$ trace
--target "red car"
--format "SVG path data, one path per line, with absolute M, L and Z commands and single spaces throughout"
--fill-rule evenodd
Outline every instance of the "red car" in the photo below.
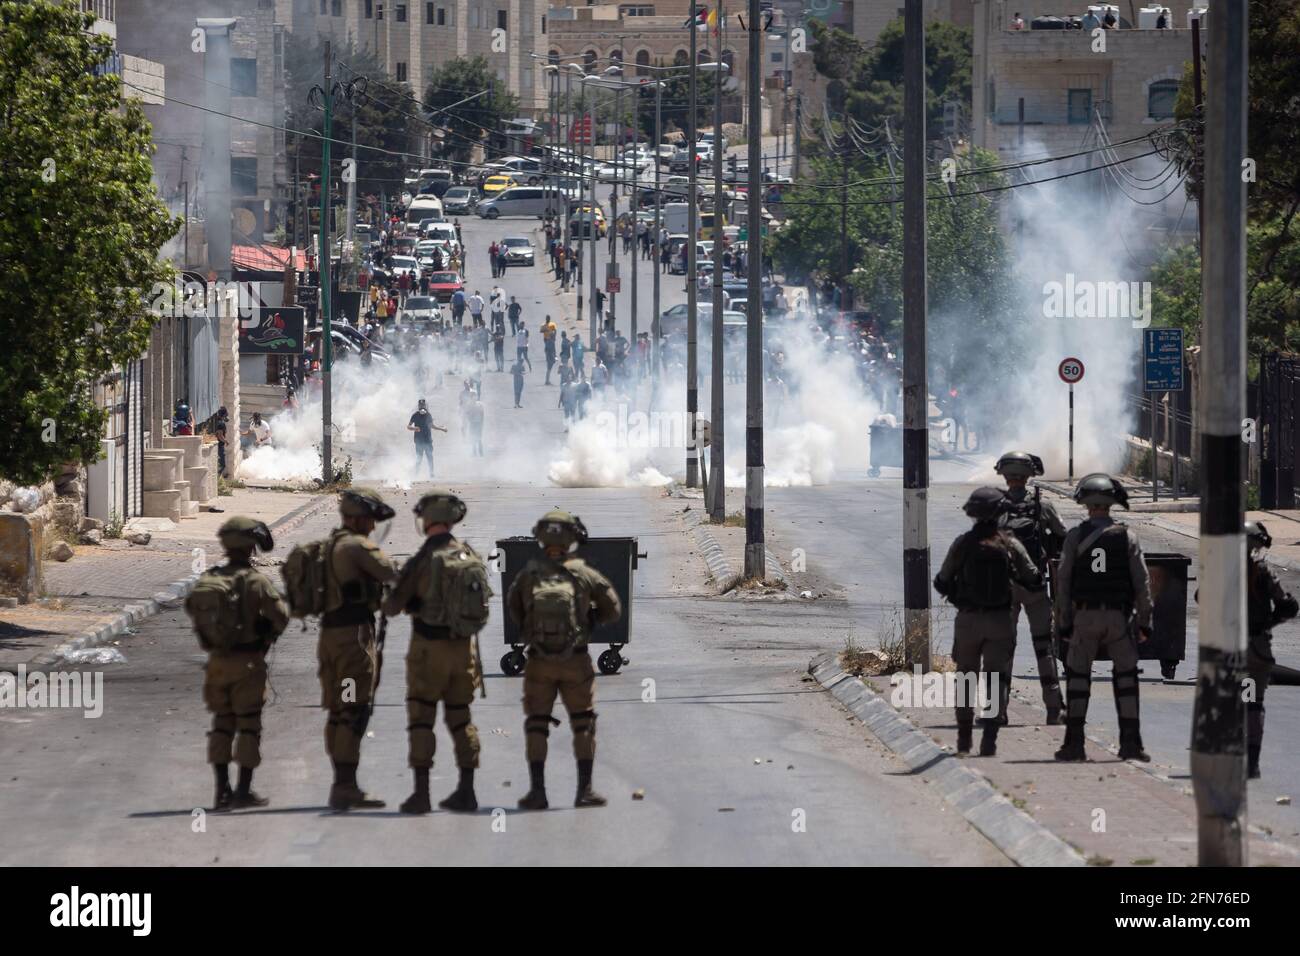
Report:
M 458 290 L 463 291 L 463 283 L 461 278 L 457 273 L 449 271 L 439 271 L 431 273 L 429 285 L 429 295 L 435 297 L 441 302 L 449 302 L 453 294 Z

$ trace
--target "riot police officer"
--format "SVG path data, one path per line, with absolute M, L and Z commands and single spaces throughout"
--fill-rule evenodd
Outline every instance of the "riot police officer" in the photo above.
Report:
M 557 693 L 569 715 L 578 774 L 575 807 L 603 806 L 607 801 L 591 788 L 595 750 L 594 671 L 587 644 L 593 628 L 619 620 L 622 614 L 620 598 L 609 580 L 570 552 L 587 538 L 587 531 L 578 517 L 556 509 L 542 516 L 532 531 L 544 553 L 527 564 L 516 577 L 507 596 L 507 608 L 529 650 L 524 675 L 525 738 L 530 778 L 530 791 L 517 802 L 521 809 L 545 809 L 549 806 L 543 779 L 550 725 L 559 723 L 551 715 Z
M 252 790 L 253 772 L 261 763 L 260 741 L 262 713 L 267 679 L 266 652 L 289 622 L 288 607 L 271 581 L 251 565 L 255 547 L 268 552 L 274 545 L 270 530 L 264 523 L 244 516 L 231 516 L 217 532 L 228 559 L 225 564 L 203 573 L 186 599 L 186 609 L 193 620 L 202 647 L 209 652 L 203 688 L 203 700 L 213 716 L 208 739 L 208 761 L 213 765 L 216 785 L 213 811 L 265 806 L 270 802 Z M 232 793 L 228 773 L 232 755 L 240 766 L 237 789 Z
M 421 814 L 430 812 L 429 779 L 436 748 L 434 729 L 438 701 L 443 703 L 444 719 L 454 742 L 459 778 L 457 789 L 438 805 L 444 809 L 470 813 L 478 808 L 473 783 L 481 745 L 470 715 L 470 704 L 476 689 L 481 689 L 481 673 L 475 641 L 477 632 L 486 622 L 490 596 L 485 563 L 470 547 L 453 536 L 452 529 L 468 513 L 465 503 L 451 491 L 436 488 L 421 497 L 414 509 L 426 539 L 417 553 L 405 564 L 382 609 L 390 617 L 405 611 L 412 616 L 412 637 L 406 660 L 409 760 L 414 779 L 414 793 L 399 807 L 402 813 Z
M 956 537 L 934 581 L 935 589 L 957 607 L 952 655 L 967 696 L 970 691 L 969 675 L 978 674 L 979 686 L 986 687 L 992 673 L 997 681 L 997 712 L 981 717 L 982 733 L 980 756 L 994 756 L 1001 715 L 1009 700 L 1015 632 L 1011 611 L 1013 581 L 1031 593 L 1043 589 L 1042 577 L 1016 536 L 999 528 L 998 520 L 1005 502 L 1001 490 L 983 486 L 973 491 L 962 510 L 975 521 L 971 530 Z M 957 705 L 958 753 L 970 753 L 974 711 L 969 695 Z M 993 705 L 992 692 L 988 704 Z
M 1247 603 L 1248 627 L 1247 668 L 1253 684 L 1254 696 L 1247 701 L 1247 737 L 1248 777 L 1260 778 L 1259 760 L 1264 728 L 1264 697 L 1270 682 L 1274 659 L 1271 649 L 1272 629 L 1276 624 L 1296 616 L 1300 607 L 1295 598 L 1284 589 L 1273 572 L 1264 561 L 1264 553 L 1271 545 L 1271 537 L 1261 522 L 1248 521 L 1244 529 L 1247 539 Z
M 1128 494 L 1119 482 L 1103 472 L 1085 476 L 1077 486 L 1073 499 L 1087 507 L 1088 518 L 1068 533 L 1062 547 L 1056 594 L 1057 635 L 1070 641 L 1065 663 L 1067 682 L 1067 718 L 1064 744 L 1055 754 L 1057 761 L 1086 761 L 1084 730 L 1090 698 L 1092 664 L 1104 648 L 1113 662 L 1113 685 L 1120 735 L 1119 757 L 1147 762 L 1150 758 L 1144 751 L 1140 734 L 1137 643 L 1150 638 L 1152 607 L 1148 574 L 1140 544 L 1130 529 L 1109 517 L 1114 504 L 1128 509 Z M 1135 643 L 1133 632 L 1134 625 L 1140 635 Z
M 368 538 L 378 522 L 391 520 L 395 513 L 374 490 L 355 488 L 343 492 L 339 501 L 342 526 L 331 533 L 328 548 L 325 611 L 322 615 L 318 653 L 323 708 L 329 710 L 325 733 L 326 749 L 334 767 L 334 781 L 329 796 L 329 806 L 338 813 L 353 808 L 384 807 L 384 802 L 366 795 L 357 784 L 360 749 L 370 717 L 382 661 L 382 648 L 378 645 L 374 614 L 380 608 L 383 585 L 394 577 L 397 569 L 376 543 Z
M 1051 501 L 1041 499 L 1041 489 L 1036 487 L 1031 496 L 1027 486 L 1028 478 L 1043 475 L 1042 459 L 1023 451 L 1009 451 L 1000 458 L 995 467 L 996 472 L 1004 478 L 1008 487 L 1000 525 L 1017 537 L 1042 575 L 1046 573 L 1048 558 L 1057 552 L 1066 535 L 1066 531 Z M 1059 724 L 1063 705 L 1055 657 L 1052 651 L 1052 618 L 1051 603 L 1046 589 L 1030 591 L 1013 582 L 1011 612 L 1013 628 L 1017 628 L 1022 607 L 1028 621 L 1044 703 L 1047 711 L 1046 724 Z

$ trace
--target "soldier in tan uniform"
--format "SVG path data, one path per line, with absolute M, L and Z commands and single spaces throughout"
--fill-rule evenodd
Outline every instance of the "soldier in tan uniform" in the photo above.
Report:
M 980 756 L 995 755 L 997 734 L 1009 700 L 1016 627 L 1010 613 L 1014 583 L 1031 592 L 1043 589 L 1042 579 L 1026 551 L 1014 536 L 998 527 L 998 520 L 1005 502 L 1001 490 L 985 486 L 974 491 L 964 506 L 965 513 L 975 521 L 972 530 L 956 537 L 933 583 L 936 590 L 959 609 L 954 624 L 953 657 L 959 677 L 976 674 L 982 687 L 992 673 L 998 679 L 996 712 L 981 717 L 982 733 Z M 973 700 L 959 700 L 955 713 L 958 727 L 957 753 L 967 753 L 971 750 L 974 715 Z M 963 692 L 969 692 L 969 681 L 957 684 Z
M 328 575 L 325 610 L 322 616 L 318 652 L 321 706 L 329 711 L 324 740 L 335 774 L 328 801 L 332 810 L 384 807 L 384 802 L 366 795 L 357 783 L 360 749 L 371 714 L 382 661 L 382 649 L 377 645 L 374 615 L 381 605 L 383 586 L 395 576 L 397 568 L 369 536 L 378 521 L 389 521 L 395 514 L 376 492 L 361 487 L 343 492 L 340 501 L 342 524 L 329 538 Z
M 446 726 L 453 739 L 460 780 L 455 791 L 438 805 L 445 809 L 470 813 L 478 808 L 473 783 L 481 745 L 469 711 L 473 694 L 482 687 L 475 633 L 486 621 L 490 589 L 486 588 L 486 568 L 470 547 L 454 538 L 451 528 L 467 515 L 465 503 L 450 491 L 436 489 L 424 495 L 414 509 L 426 538 L 418 552 L 405 564 L 382 609 L 391 617 L 406 611 L 412 617 L 412 636 L 406 660 L 409 761 L 414 775 L 414 792 L 399 808 L 404 814 L 430 813 L 429 778 L 436 750 L 434 727 L 438 702 L 442 701 Z M 468 608 L 459 607 L 465 595 L 473 595 L 481 589 L 481 603 L 471 597 Z M 469 574 L 465 581 L 448 579 Z
M 228 562 L 205 573 L 185 604 L 200 631 L 200 641 L 209 652 L 203 688 L 204 702 L 213 716 L 208 739 L 208 760 L 214 767 L 216 786 L 213 811 L 266 806 L 270 802 L 252 790 L 253 771 L 260 765 L 261 718 L 267 679 L 266 652 L 289 623 L 288 608 L 274 584 L 251 564 L 255 547 L 268 552 L 274 545 L 268 526 L 245 516 L 231 516 L 217 532 Z M 228 773 L 232 755 L 240 767 L 237 789 L 232 793 Z M 218 595 L 211 606 L 216 614 L 210 621 L 204 618 L 203 595 Z
M 1148 573 L 1140 544 L 1128 527 L 1111 519 L 1110 508 L 1116 504 L 1128 509 L 1128 495 L 1120 483 L 1105 473 L 1085 475 L 1076 488 L 1074 499 L 1088 508 L 1088 519 L 1067 533 L 1057 574 L 1056 613 L 1058 636 L 1070 641 L 1066 658 L 1067 712 L 1065 741 L 1054 757 L 1062 761 L 1086 761 L 1084 726 L 1090 701 L 1092 665 L 1104 647 L 1113 663 L 1113 691 L 1117 708 L 1120 742 L 1119 757 L 1149 762 L 1140 737 L 1138 663 L 1137 644 L 1150 638 L 1152 606 Z
M 587 645 L 593 628 L 616 621 L 623 615 L 620 600 L 610 581 L 579 558 L 568 554 L 587 537 L 587 531 L 578 517 L 556 509 L 543 516 L 532 530 L 544 552 L 517 575 L 507 596 L 508 611 L 528 646 L 523 699 L 530 791 L 517 802 L 521 809 L 545 809 L 549 806 L 544 786 L 544 770 L 550 726 L 560 724 L 550 716 L 558 694 L 570 718 L 578 775 L 575 807 L 603 806 L 607 801 L 592 789 L 591 781 L 595 752 L 594 670 Z

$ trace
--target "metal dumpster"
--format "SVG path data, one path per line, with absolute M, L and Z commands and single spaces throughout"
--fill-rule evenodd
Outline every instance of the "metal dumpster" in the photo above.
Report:
M 574 552 L 611 581 L 619 597 L 623 611 L 621 619 L 614 623 L 597 627 L 589 637 L 589 644 L 606 644 L 610 646 L 597 657 L 597 666 L 602 674 L 614 674 L 629 661 L 621 656 L 621 649 L 630 642 L 633 572 L 638 566 L 639 559 L 648 556 L 637 551 L 638 540 L 633 537 L 591 537 Z M 537 541 L 532 535 L 499 539 L 496 543 L 496 550 L 490 557 L 499 561 L 503 603 L 515 576 L 532 560 L 542 555 Z M 504 643 L 512 648 L 500 660 L 503 672 L 511 676 L 522 674 L 526 660 L 518 629 L 507 612 L 502 615 L 504 626 Z
M 1186 658 L 1187 590 L 1191 558 L 1177 553 L 1147 552 L 1144 556 L 1149 576 L 1152 601 L 1152 635 L 1146 642 L 1137 644 L 1139 660 L 1159 660 L 1164 679 L 1173 679 L 1178 663 Z M 1057 656 L 1063 663 L 1068 655 L 1069 638 L 1057 638 Z M 1096 660 L 1110 660 L 1109 655 L 1103 648 Z M 1051 571 L 1055 580 L 1057 560 L 1052 560 Z
M 903 429 L 885 424 L 872 424 L 869 429 L 870 441 L 870 467 L 868 473 L 871 477 L 879 477 L 881 467 L 903 467 Z

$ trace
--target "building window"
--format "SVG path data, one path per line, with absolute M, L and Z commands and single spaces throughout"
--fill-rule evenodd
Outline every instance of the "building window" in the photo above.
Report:
M 544 35 L 546 34 L 546 16 L 543 15 L 541 18 L 541 34 Z
M 377 2 L 376 13 L 376 19 L 382 21 L 384 18 L 384 2 Z
M 247 97 L 257 97 L 257 60 L 253 58 L 231 58 L 231 89 L 234 96 Z
M 435 5 L 431 2 L 426 2 L 425 7 L 425 25 L 434 25 L 435 21 Z
M 407 82 L 407 71 L 408 67 L 406 62 L 402 62 L 398 61 L 396 65 L 396 78 L 399 83 Z
M 319 13 L 323 16 L 327 15 L 327 0 L 319 0 Z
M 774 51 L 771 55 L 771 61 L 774 63 L 779 63 L 783 62 L 783 52 L 778 51 Z
M 684 66 L 689 64 L 689 53 L 685 50 L 678 49 L 674 55 L 674 66 Z
M 231 157 L 231 187 L 232 195 L 245 197 L 258 195 L 258 158 L 254 157 Z
M 647 68 L 650 63 L 650 55 L 649 51 L 644 49 L 637 52 L 635 59 L 637 68 L 636 72 L 638 76 L 646 76 L 649 72 Z
M 1174 115 L 1174 108 L 1179 87 L 1178 80 L 1167 79 L 1155 82 L 1148 87 L 1148 118 L 1160 120 L 1172 119 Z
M 655 7 L 646 5 L 623 5 L 619 7 L 619 13 L 620 17 L 646 17 L 655 15 Z
M 497 12 L 497 28 L 504 30 L 508 29 L 508 11 L 499 9 Z
M 364 0 L 364 17 L 368 19 L 373 18 L 373 0 Z
M 335 17 L 340 17 L 343 15 L 342 6 L 342 0 L 331 0 L 331 15 Z
M 396 6 L 396 21 L 400 23 L 407 22 L 407 5 L 399 2 Z
M 1092 104 L 1092 89 L 1068 89 L 1067 94 L 1067 122 L 1072 125 L 1087 124 L 1091 122 Z
M 445 26 L 447 22 L 446 15 L 446 8 L 437 8 L 436 13 L 436 24 L 440 26 Z

